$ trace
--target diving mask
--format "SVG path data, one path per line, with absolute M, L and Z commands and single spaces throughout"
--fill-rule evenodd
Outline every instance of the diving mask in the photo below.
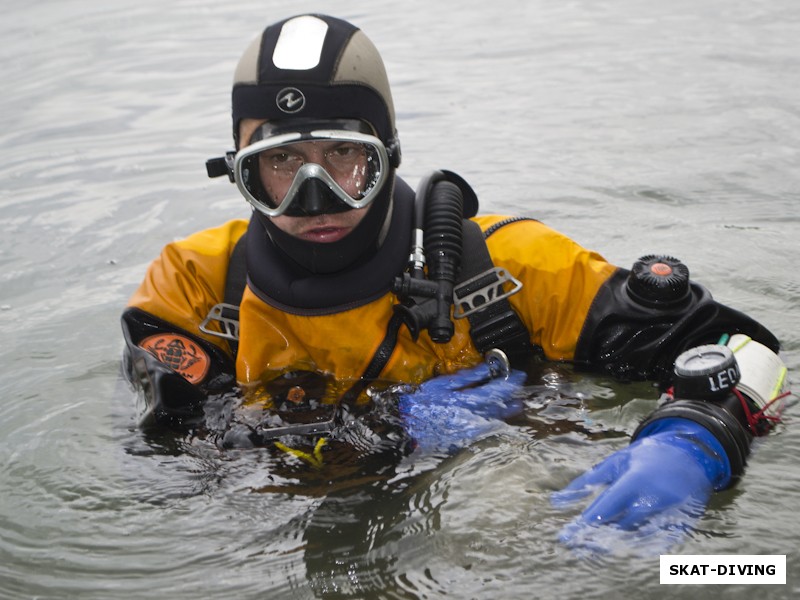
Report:
M 239 151 L 234 158 L 234 179 L 241 193 L 257 210 L 269 217 L 284 215 L 305 216 L 363 208 L 367 206 L 376 198 L 389 176 L 390 168 L 389 154 L 381 140 L 371 134 L 368 125 L 358 120 L 342 119 L 333 121 L 310 122 L 294 127 L 264 123 L 252 135 L 250 144 Z

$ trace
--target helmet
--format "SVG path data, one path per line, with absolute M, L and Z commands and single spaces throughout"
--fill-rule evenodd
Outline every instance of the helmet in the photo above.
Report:
M 400 164 L 400 149 L 395 127 L 395 114 L 386 71 L 378 51 L 364 33 L 350 23 L 330 16 L 308 14 L 290 18 L 267 27 L 246 49 L 235 70 L 232 98 L 233 135 L 238 152 L 226 164 L 242 194 L 256 209 L 255 217 L 262 221 L 271 239 L 282 251 L 306 269 L 318 274 L 341 270 L 380 244 L 379 234 L 390 220 L 395 169 Z M 298 240 L 276 227 L 269 217 L 314 215 L 367 207 L 371 209 L 348 236 L 335 242 L 324 244 Z M 243 147 L 239 135 L 240 122 L 246 118 L 265 120 Z M 335 172 L 344 163 L 350 178 Z M 281 175 L 284 187 L 274 185 Z M 343 160 L 346 153 L 351 162 Z

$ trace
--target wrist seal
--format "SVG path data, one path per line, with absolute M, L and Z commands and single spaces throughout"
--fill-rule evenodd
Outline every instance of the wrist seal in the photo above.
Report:
M 720 443 L 725 451 L 730 464 L 732 482 L 742 475 L 744 471 L 752 437 L 742 426 L 737 418 L 726 408 L 721 404 L 706 401 L 686 400 L 674 400 L 666 403 L 658 408 L 638 426 L 632 437 L 632 442 L 641 437 L 647 437 L 649 428 L 654 422 L 667 418 L 683 418 L 697 423 L 707 429 Z M 729 398 L 737 402 L 739 401 L 731 394 Z M 728 403 L 727 397 L 724 403 Z

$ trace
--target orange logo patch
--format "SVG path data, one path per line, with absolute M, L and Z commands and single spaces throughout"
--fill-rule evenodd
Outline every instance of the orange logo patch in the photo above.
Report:
M 140 341 L 139 346 L 150 353 L 163 363 L 180 374 L 191 383 L 199 383 L 205 378 L 210 366 L 210 358 L 204 350 L 189 338 L 175 334 L 157 334 Z

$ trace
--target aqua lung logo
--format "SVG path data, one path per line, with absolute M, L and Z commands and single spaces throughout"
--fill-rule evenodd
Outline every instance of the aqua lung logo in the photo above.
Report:
M 305 105 L 305 97 L 299 89 L 292 87 L 287 87 L 278 92 L 276 99 L 277 105 L 281 111 L 291 114 L 299 112 Z

